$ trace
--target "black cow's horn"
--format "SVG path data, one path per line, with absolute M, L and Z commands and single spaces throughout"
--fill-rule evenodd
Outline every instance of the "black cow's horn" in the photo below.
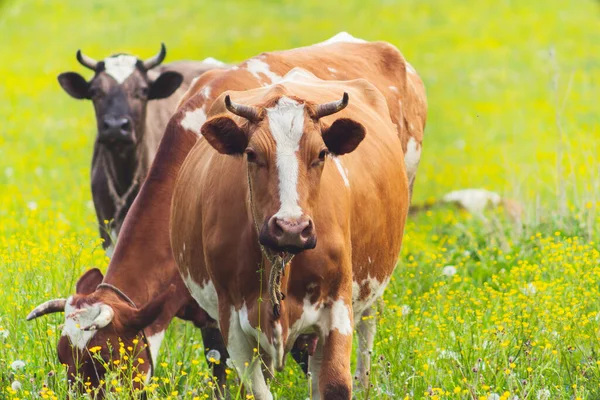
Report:
M 97 61 L 82 53 L 81 50 L 78 50 L 76 56 L 79 63 L 88 68 L 94 71 L 96 71 L 97 66 L 98 62 Z
M 26 318 L 28 322 L 31 320 L 47 314 L 59 312 L 64 312 L 65 307 L 66 303 L 66 299 L 54 299 L 45 302 L 37 307 L 32 311 L 29 314 Z
M 161 43 L 161 48 L 158 54 L 149 59 L 145 60 L 143 63 L 145 69 L 148 70 L 153 68 L 161 64 L 165 58 L 166 56 L 166 48 L 164 44 L 165 43 Z
M 349 100 L 349 96 L 347 92 L 344 92 L 342 99 L 335 101 L 327 103 L 322 104 L 317 107 L 316 116 L 317 119 L 336 113 L 344 109 L 348 104 Z
M 226 95 L 225 99 L 225 103 L 227 110 L 234 114 L 247 119 L 251 121 L 255 122 L 261 119 L 259 111 L 254 107 L 240 104 L 232 102 L 229 95 Z

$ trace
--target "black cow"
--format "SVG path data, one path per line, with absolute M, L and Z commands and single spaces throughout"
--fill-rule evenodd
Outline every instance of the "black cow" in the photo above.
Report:
M 94 145 L 91 174 L 92 194 L 104 247 L 112 255 L 113 241 L 118 235 L 127 212 L 136 196 L 152 162 L 168 121 L 175 110 L 179 99 L 187 89 L 195 77 L 210 69 L 222 68 L 226 65 L 212 59 L 197 62 L 184 61 L 160 65 L 166 55 L 166 48 L 162 43 L 160 53 L 145 61 L 129 54 L 116 54 L 98 62 L 78 51 L 77 61 L 95 73 L 90 82 L 76 72 L 67 72 L 59 75 L 58 80 L 63 89 L 75 99 L 92 99 L 97 121 L 97 136 Z

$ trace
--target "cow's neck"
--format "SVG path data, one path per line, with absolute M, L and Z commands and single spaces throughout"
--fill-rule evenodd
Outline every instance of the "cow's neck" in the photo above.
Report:
M 115 212 L 114 219 L 121 222 L 124 218 L 124 214 L 128 206 L 136 196 L 144 174 L 145 168 L 143 161 L 144 157 L 140 150 L 144 147 L 139 145 L 138 146 L 116 147 L 109 148 L 105 146 L 101 146 L 101 166 L 106 177 L 109 195 L 115 206 Z
M 167 128 L 156 156 L 147 177 L 141 186 L 137 199 L 128 212 L 128 216 L 121 229 L 121 233 L 104 280 L 123 289 L 137 304 L 144 304 L 167 288 L 173 277 L 179 274 L 171 251 L 169 231 L 170 205 L 173 188 L 178 171 L 188 153 L 199 138 L 193 133 L 179 133 L 171 123 Z

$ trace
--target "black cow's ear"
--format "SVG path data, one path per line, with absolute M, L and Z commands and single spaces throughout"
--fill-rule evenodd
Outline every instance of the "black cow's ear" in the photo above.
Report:
M 334 122 L 331 126 L 323 130 L 322 135 L 325 144 L 331 153 L 335 155 L 342 155 L 354 151 L 359 144 L 364 139 L 366 132 L 364 126 L 355 120 L 347 118 L 340 118 Z
M 88 295 L 94 292 L 99 284 L 102 283 L 103 275 L 101 271 L 97 268 L 93 268 L 85 272 L 79 279 L 76 285 L 76 294 Z
M 180 86 L 183 81 L 183 75 L 177 72 L 172 71 L 168 71 L 163 73 L 153 82 L 150 85 L 148 96 L 148 100 L 161 99 L 166 98 L 172 95 Z
M 233 155 L 242 155 L 244 152 L 248 144 L 248 137 L 241 127 L 239 127 L 233 119 L 223 116 L 212 118 L 205 122 L 201 129 L 202 134 L 212 147 L 222 154 Z
M 89 84 L 80 74 L 73 72 L 68 72 L 58 75 L 58 81 L 62 88 L 71 96 L 77 99 L 89 99 Z

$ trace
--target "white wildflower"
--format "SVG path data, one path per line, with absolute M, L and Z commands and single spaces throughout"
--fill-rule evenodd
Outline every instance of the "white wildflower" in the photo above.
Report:
M 206 357 L 209 362 L 220 361 L 221 359 L 221 355 L 219 351 L 214 349 L 210 349 L 206 354 Z M 211 359 L 213 360 L 215 361 L 211 361 Z
M 11 385 L 12 390 L 17 391 L 21 390 L 22 386 L 22 384 L 18 381 L 13 381 Z
M 531 296 L 532 296 L 536 294 L 536 290 L 537 291 L 535 286 L 534 283 L 530 283 L 525 287 L 520 290 L 526 295 Z
M 489 400 L 500 400 L 500 395 L 496 393 L 492 393 L 486 398 Z
M 443 275 L 448 276 L 446 277 L 451 277 L 456 274 L 457 270 L 455 266 L 451 265 L 447 265 L 449 266 L 445 266 L 442 271 Z
M 402 305 L 401 310 L 401 312 L 403 316 L 407 316 L 411 311 L 411 307 L 405 304 L 406 305 Z
M 16 371 L 17 370 L 21 369 L 25 367 L 25 362 L 21 360 L 16 360 L 11 363 L 11 368 Z
M 537 391 L 536 399 L 539 400 L 549 400 L 551 396 L 551 394 L 549 390 L 547 389 L 541 389 Z
M 3 328 L 0 328 L 0 337 L 5 339 L 6 338 L 9 336 L 9 331 Z
M 37 207 L 38 207 L 36 202 L 35 201 L 31 201 L 27 203 L 27 208 L 28 208 L 33 211 L 37 209 Z

